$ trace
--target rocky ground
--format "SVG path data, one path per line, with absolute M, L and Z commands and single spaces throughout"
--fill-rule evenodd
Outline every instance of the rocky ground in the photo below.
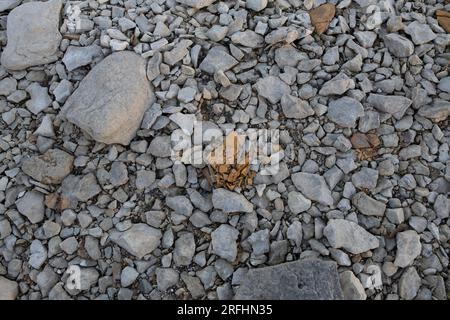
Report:
M 136 0 L 38 1 L 4 0 L 0 2 L 0 41 L 2 47 L 0 73 L 0 299 L 216 299 L 245 298 L 449 299 L 450 184 L 450 72 L 450 1 L 304 0 Z M 251 165 L 255 178 L 231 189 L 217 186 L 208 174 L 208 166 L 174 161 L 171 156 L 173 135 L 192 134 L 194 120 L 203 120 L 203 126 L 219 129 L 279 129 L 279 171 L 269 176 L 261 174 L 261 165 Z M 69 280 L 78 273 L 80 282 L 74 288 Z

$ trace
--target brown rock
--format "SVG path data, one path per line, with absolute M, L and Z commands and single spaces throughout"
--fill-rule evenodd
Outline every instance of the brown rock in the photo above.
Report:
M 29 176 L 42 183 L 49 184 L 59 184 L 72 170 L 74 157 L 66 152 L 58 149 L 51 149 L 42 155 L 24 159 L 22 165 L 22 171 Z
M 450 33 L 450 12 L 445 11 L 441 10 L 438 10 L 436 11 L 437 19 L 441 27 L 448 33 Z
M 311 22 L 315 28 L 316 33 L 321 34 L 325 32 L 328 28 L 330 23 L 335 15 L 335 5 L 330 3 L 326 3 L 310 11 L 310 16 Z

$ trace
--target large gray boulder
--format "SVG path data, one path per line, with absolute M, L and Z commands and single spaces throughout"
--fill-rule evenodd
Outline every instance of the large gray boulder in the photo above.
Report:
M 118 143 L 124 145 L 128 145 L 135 135 L 137 130 L 140 126 L 144 113 L 153 100 L 153 90 L 146 76 L 146 61 L 138 55 L 132 52 L 116 52 L 107 57 L 94 67 L 82 81 L 77 89 L 68 99 L 63 107 L 62 114 L 66 119 L 79 127 L 90 135 L 94 140 L 108 144 Z
M 22 70 L 32 66 L 50 63 L 56 61 L 58 58 L 57 54 L 62 37 L 59 31 L 59 25 L 62 2 L 61 0 L 51 0 L 46 2 L 29 2 L 19 6 L 14 9 L 9 13 L 7 21 L 7 45 L 3 51 L 1 58 L 1 64 L 6 68 L 12 70 Z
M 237 289 L 234 299 L 239 300 L 339 300 L 343 299 L 339 278 L 335 262 L 316 260 L 300 260 L 292 262 L 286 263 L 275 266 L 253 269 L 248 272 L 239 288 Z

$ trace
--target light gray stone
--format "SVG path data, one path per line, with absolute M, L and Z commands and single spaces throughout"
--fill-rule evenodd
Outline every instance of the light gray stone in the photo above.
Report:
M 19 293 L 18 284 L 14 281 L 8 279 L 2 276 L 0 276 L 0 300 L 15 300 L 17 297 Z
M 296 187 L 303 195 L 309 199 L 320 203 L 326 205 L 331 206 L 334 201 L 332 197 L 331 192 L 324 178 L 320 175 L 301 172 L 292 175 L 291 178 L 293 182 Z
M 44 196 L 42 193 L 32 190 L 34 191 L 29 191 L 25 193 L 25 195 L 16 201 L 17 210 L 23 215 L 27 217 L 29 221 L 34 224 L 41 222 L 44 218 L 45 209 L 44 206 Z
M 386 209 L 386 205 L 382 202 L 374 199 L 369 196 L 363 192 L 360 192 L 352 197 L 352 204 L 363 214 L 369 216 L 383 216 Z
M 214 208 L 222 210 L 226 213 L 237 212 L 253 212 L 253 204 L 247 200 L 244 196 L 238 193 L 227 190 L 223 188 L 213 189 L 212 202 Z
M 94 61 L 95 59 L 103 56 L 103 52 L 100 46 L 94 44 L 89 46 L 84 47 L 70 46 L 67 49 L 62 61 L 66 67 L 69 72 L 74 70 L 80 67 L 88 65 Z
M 401 96 L 391 96 L 376 94 L 370 94 L 367 100 L 368 104 L 372 106 L 379 111 L 390 114 L 396 119 L 399 120 L 403 117 L 407 109 L 411 106 L 412 102 L 411 100 L 405 97 Z
M 395 259 L 394 264 L 399 267 L 404 268 L 411 265 L 414 261 L 421 253 L 422 247 L 420 240 L 420 237 L 415 230 L 408 230 L 408 231 L 404 231 L 397 234 L 396 240 L 397 244 L 397 251 Z
M 222 258 L 230 262 L 234 262 L 237 256 L 237 245 L 236 240 L 238 239 L 239 233 L 236 229 L 226 224 L 222 224 L 216 229 L 211 233 L 212 252 Z
M 414 53 L 414 45 L 411 41 L 404 37 L 396 33 L 390 33 L 383 38 L 385 46 L 387 47 L 390 53 L 399 58 L 406 58 L 410 56 Z
M 308 102 L 296 97 L 292 96 L 288 94 L 284 94 L 281 99 L 281 105 L 284 115 L 288 118 L 299 119 L 303 119 L 308 117 L 314 115 L 314 111 L 311 107 Z
M 340 273 L 340 282 L 342 289 L 343 295 L 345 300 L 366 300 L 367 296 L 363 287 L 359 279 L 354 275 L 352 271 L 348 270 Z
M 259 79 L 254 86 L 257 91 L 259 95 L 265 98 L 270 102 L 274 104 L 280 101 L 283 95 L 289 95 L 291 90 L 289 86 L 278 77 L 274 76 L 266 76 L 266 77 Z

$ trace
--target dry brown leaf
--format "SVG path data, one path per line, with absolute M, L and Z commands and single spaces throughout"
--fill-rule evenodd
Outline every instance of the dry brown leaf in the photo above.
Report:
M 359 161 L 366 160 L 371 160 L 376 157 L 379 148 L 381 144 L 379 137 L 375 134 L 371 133 L 368 134 L 356 133 L 350 138 L 353 148 L 355 149 L 357 157 Z

